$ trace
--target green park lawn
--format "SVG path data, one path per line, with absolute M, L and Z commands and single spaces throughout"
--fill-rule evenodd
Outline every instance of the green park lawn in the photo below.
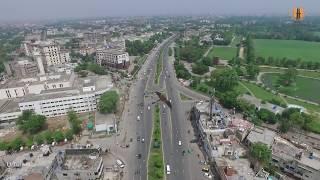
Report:
M 279 91 L 290 96 L 296 97 L 318 103 L 320 103 L 320 95 L 319 91 L 320 87 L 320 80 L 319 80 L 297 76 L 296 83 L 290 87 L 285 88 L 283 88 Z M 262 78 L 263 83 L 268 87 L 274 89 L 280 74 L 278 73 L 269 73 L 263 75 Z
M 320 43 L 316 42 L 311 42 L 295 40 L 286 40 L 264 39 L 255 39 L 254 42 L 255 52 L 257 57 L 259 56 L 267 58 L 271 56 L 275 58 L 283 58 L 285 57 L 291 59 L 296 59 L 301 58 L 301 60 L 310 61 L 320 61 Z
M 320 72 L 314 71 L 303 70 L 299 69 L 298 71 L 298 75 L 310 77 L 315 78 L 319 78 L 320 80 Z M 281 68 L 271 67 L 259 67 L 261 73 L 262 72 L 267 72 L 284 73 L 285 71 L 285 69 Z
M 279 96 L 275 95 L 272 93 L 266 90 L 261 87 L 259 87 L 259 86 L 252 83 L 247 82 L 243 81 L 241 82 L 253 93 L 256 98 L 266 101 L 272 101 L 270 100 L 274 99 L 285 104 L 285 103 Z
M 320 112 L 320 106 L 304 102 L 296 100 L 291 98 L 285 97 L 285 100 L 289 103 L 287 104 L 292 104 L 302 106 L 308 110 L 310 112 Z
M 212 58 L 214 57 L 218 57 L 223 60 L 230 60 L 235 57 L 236 57 L 237 53 L 237 48 L 234 47 L 216 46 L 212 48 L 208 55 L 208 57 Z

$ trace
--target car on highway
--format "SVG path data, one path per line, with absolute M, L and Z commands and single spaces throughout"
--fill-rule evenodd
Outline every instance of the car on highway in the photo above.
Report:
M 140 141 L 140 136 L 138 136 L 137 139 L 137 141 Z
M 151 109 L 149 105 L 147 108 L 149 111 Z
M 208 167 L 204 167 L 203 166 L 202 171 L 208 173 L 209 172 L 209 168 Z
M 208 173 L 204 173 L 204 177 L 209 178 L 207 179 L 212 179 L 212 175 L 211 175 Z
M 171 174 L 170 164 L 169 166 L 167 163 L 166 168 L 166 174 L 169 175 Z
M 141 159 L 141 155 L 142 156 L 140 153 L 135 156 L 139 159 Z
M 180 141 L 178 141 L 178 145 L 181 146 L 182 144 L 182 142 Z
M 144 137 L 143 139 L 142 137 L 141 142 L 144 143 L 145 141 Z
M 139 117 L 141 116 L 137 116 L 137 121 L 140 121 L 141 118 Z
M 118 160 L 117 158 L 116 163 L 120 168 L 124 168 L 125 166 L 125 165 L 119 158 Z

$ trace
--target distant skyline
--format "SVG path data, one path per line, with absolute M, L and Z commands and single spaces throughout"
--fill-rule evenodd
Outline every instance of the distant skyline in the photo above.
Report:
M 21 21 L 48 20 L 54 20 L 66 18 L 79 18 L 94 17 L 117 16 L 140 16 L 163 15 L 197 15 L 201 14 L 224 15 L 288 15 L 293 7 L 304 7 L 306 15 L 320 15 L 320 0 L 49 0 L 0 0 L 0 22 Z

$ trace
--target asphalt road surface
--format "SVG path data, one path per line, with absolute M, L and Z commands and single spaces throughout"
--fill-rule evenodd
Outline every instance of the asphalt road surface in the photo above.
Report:
M 198 162 L 200 161 L 199 157 L 201 152 L 196 148 L 198 148 L 196 144 L 191 144 L 192 137 L 187 131 L 192 129 L 190 121 L 188 121 L 188 112 L 192 105 L 192 101 L 188 104 L 182 102 L 180 98 L 180 91 L 187 95 L 196 99 L 207 99 L 207 97 L 197 93 L 195 93 L 184 87 L 182 87 L 176 78 L 173 65 L 169 60 L 168 55 L 168 46 L 165 46 L 163 52 L 163 69 L 160 78 L 160 82 L 161 88 L 164 88 L 168 98 L 171 102 L 172 106 L 171 110 L 168 106 L 162 104 L 161 109 L 161 122 L 163 143 L 164 149 L 165 165 L 170 164 L 171 174 L 165 177 L 169 180 L 178 180 L 182 179 L 186 180 L 191 179 L 205 179 L 201 171 L 201 166 Z M 178 144 L 180 140 L 181 145 Z
M 128 110 L 124 124 L 127 133 L 126 134 L 127 138 L 130 143 L 130 148 L 126 162 L 126 166 L 127 172 L 124 179 L 143 180 L 147 179 L 147 160 L 148 156 L 151 137 L 152 123 L 152 112 L 154 107 L 154 103 L 157 98 L 152 94 L 155 89 L 154 84 L 156 61 L 164 44 L 168 42 L 166 40 L 151 51 L 145 63 L 141 68 L 137 75 L 137 79 L 132 86 L 129 97 Z M 137 154 L 141 154 L 141 158 L 136 157 Z M 141 140 L 144 139 L 144 142 Z
M 195 155 L 202 152 L 197 152 L 197 145 L 189 143 L 193 136 L 186 132 L 192 129 L 191 124 L 187 119 L 186 111 L 190 109 L 192 102 L 188 104 L 181 102 L 180 95 L 180 91 L 194 99 L 207 99 L 207 97 L 192 91 L 180 85 L 176 78 L 172 62 L 170 63 L 168 59 L 168 48 L 173 40 L 172 36 L 152 50 L 145 63 L 141 68 L 137 75 L 137 79 L 130 88 L 129 101 L 126 108 L 124 124 L 122 129 L 126 129 L 125 137 L 127 142 L 131 144 L 127 152 L 125 174 L 124 179 L 135 180 L 143 180 L 147 179 L 147 163 L 151 139 L 152 121 L 152 113 L 156 104 L 160 104 L 162 138 L 164 154 L 164 165 L 169 164 L 171 168 L 172 173 L 165 178 L 169 180 L 174 179 L 194 180 L 204 179 L 201 173 L 201 166 L 197 163 L 201 160 Z M 163 68 L 160 77 L 159 85 L 154 83 L 157 60 L 160 54 L 161 49 L 163 49 Z M 166 93 L 168 98 L 172 103 L 172 109 L 163 103 L 158 101 L 159 99 L 154 91 L 160 91 Z M 136 157 L 137 154 L 141 154 L 141 158 Z M 181 146 L 177 143 L 181 141 Z

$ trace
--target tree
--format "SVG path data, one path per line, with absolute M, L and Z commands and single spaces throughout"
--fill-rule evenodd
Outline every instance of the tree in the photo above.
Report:
M 225 69 L 213 75 L 212 78 L 215 84 L 216 89 L 222 92 L 225 91 L 232 90 L 238 83 L 238 79 L 239 79 L 237 74 L 235 70 L 231 69 Z
M 16 151 L 20 150 L 21 147 L 24 146 L 24 143 L 21 137 L 18 137 L 16 138 L 12 141 L 11 141 L 9 145 L 9 149 L 15 150 Z
M 73 135 L 72 130 L 67 130 L 69 131 L 66 131 L 64 135 L 67 140 L 72 140 L 73 139 Z
M 77 114 L 73 111 L 69 111 L 68 114 L 68 120 L 70 124 L 71 129 L 73 134 L 79 134 L 81 131 L 81 122 L 78 118 Z
M 249 34 L 246 39 L 246 51 L 247 59 L 246 59 L 248 64 L 250 63 L 254 63 L 255 59 L 254 47 L 252 38 Z
M 255 79 L 259 72 L 259 67 L 256 65 L 252 63 L 251 63 L 247 65 L 246 68 L 247 75 L 249 79 Z
M 41 134 L 43 139 L 46 143 L 50 144 L 54 141 L 53 134 L 51 131 L 47 130 L 45 132 L 44 130 Z
M 296 78 L 298 74 L 298 71 L 294 68 L 291 67 L 287 69 L 286 70 L 284 74 L 280 76 L 279 81 L 281 85 L 285 86 L 289 86 L 296 81 Z
M 268 123 L 275 124 L 277 121 L 276 115 L 272 112 L 266 109 L 262 108 L 257 112 L 257 116 L 263 121 Z
M 25 133 L 35 134 L 36 133 L 43 129 L 46 123 L 46 117 L 42 115 L 38 115 L 33 112 L 34 111 L 28 110 L 26 111 L 24 111 L 21 116 L 18 117 L 17 124 L 19 128 L 20 129 Z
M 204 57 L 202 60 L 202 63 L 207 66 L 213 66 L 214 62 L 213 59 L 212 59 L 208 57 Z
M 64 133 L 63 135 L 62 131 L 58 130 L 59 131 L 55 131 L 53 134 L 53 137 L 56 142 L 62 142 L 64 139 Z
M 267 165 L 271 159 L 272 152 L 270 148 L 265 144 L 259 142 L 251 145 L 250 150 L 250 155 L 255 159 L 261 163 L 263 165 Z
M 116 111 L 118 102 L 119 100 L 119 96 L 117 92 L 115 91 L 108 91 L 104 93 L 103 93 L 100 99 L 99 106 L 99 111 L 102 113 L 114 113 Z
M 174 65 L 174 67 L 176 71 L 177 78 L 188 79 L 192 78 L 191 77 L 191 74 L 189 72 L 185 67 L 184 64 L 183 64 L 179 62 L 175 62 Z
M 237 91 L 233 90 L 228 90 L 230 91 L 222 92 L 218 92 L 217 95 L 219 99 L 219 100 L 224 107 L 229 108 L 235 108 L 237 105 L 237 98 L 239 94 Z
M 202 75 L 208 72 L 209 72 L 209 67 L 204 64 L 200 62 L 198 62 L 193 65 L 192 66 L 192 72 L 196 74 Z

